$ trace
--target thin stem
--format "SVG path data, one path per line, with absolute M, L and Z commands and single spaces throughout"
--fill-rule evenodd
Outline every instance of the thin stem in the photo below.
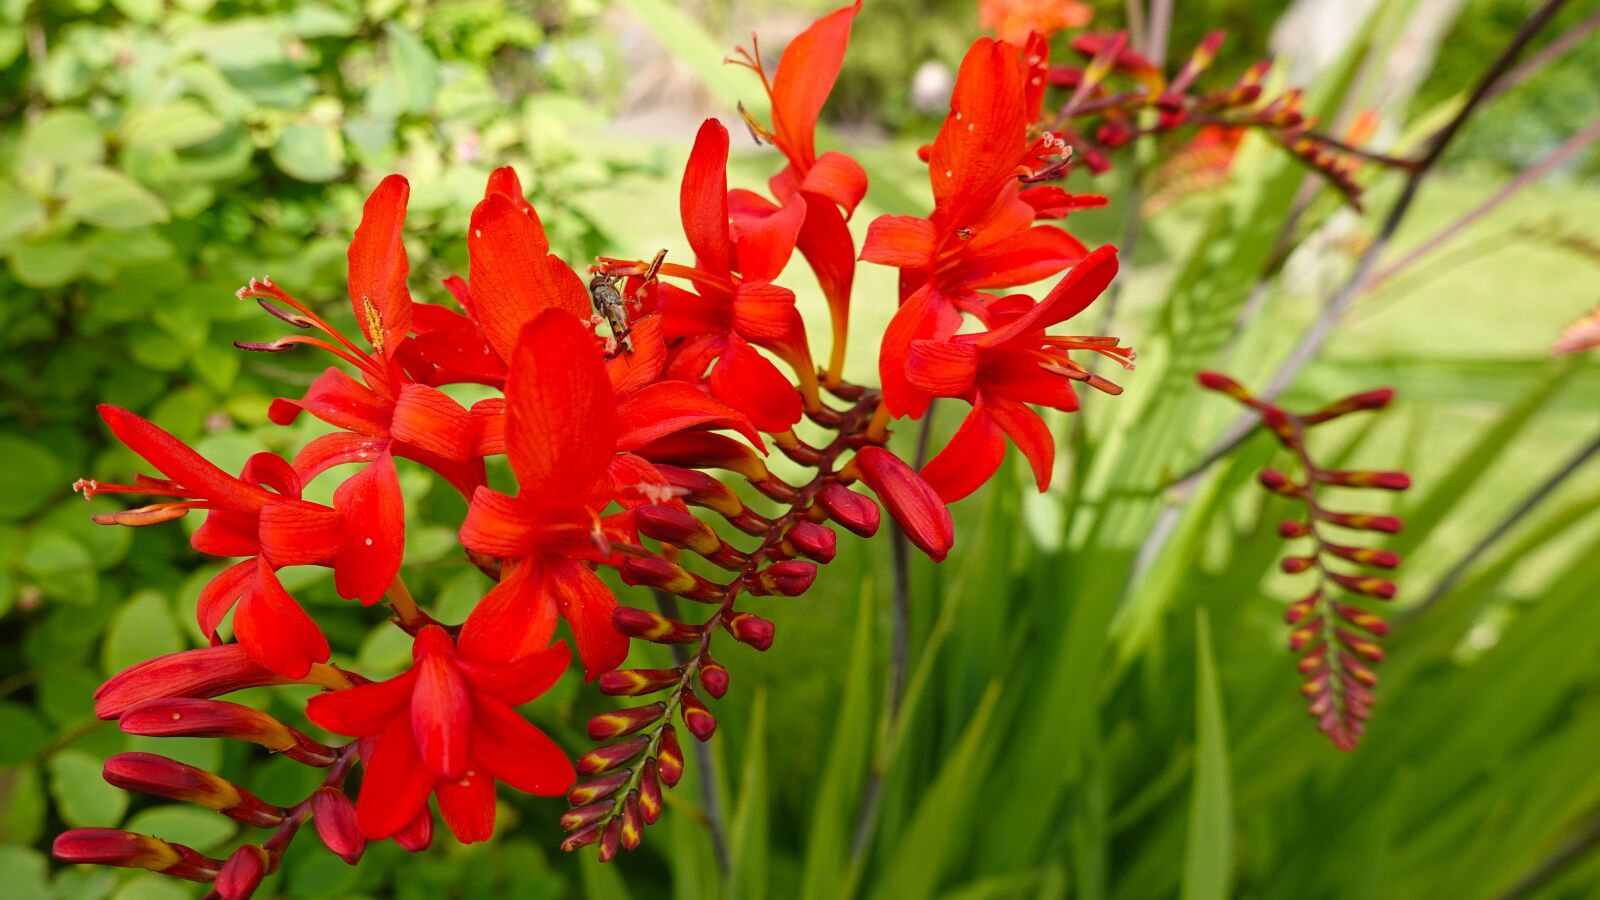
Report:
M 1490 91 L 1486 99 L 1492 99 L 1519 85 L 1574 47 L 1579 46 L 1588 35 L 1600 27 L 1600 12 L 1595 12 L 1581 21 L 1566 33 L 1556 38 L 1533 54 L 1525 61 L 1499 79 Z
M 1164 65 L 1169 38 L 1171 21 L 1173 10 L 1173 0 L 1151 0 L 1148 21 L 1147 43 L 1144 48 L 1145 54 L 1158 68 Z
M 1437 603 L 1455 587 L 1473 565 L 1482 559 L 1487 550 L 1501 539 L 1555 491 L 1563 483 L 1600 452 L 1600 433 L 1596 433 L 1586 444 L 1532 492 L 1470 549 L 1461 558 L 1436 584 L 1427 596 L 1419 603 L 1401 613 L 1396 620 L 1396 625 L 1403 625 L 1417 618 Z
M 1455 116 L 1434 135 L 1415 167 L 1409 171 L 1400 195 L 1390 210 L 1378 233 L 1363 253 L 1345 284 L 1328 302 L 1319 316 L 1304 333 L 1258 396 L 1267 401 L 1276 399 L 1318 352 L 1352 302 L 1364 292 L 1366 282 L 1379 257 L 1386 249 L 1410 209 L 1425 178 L 1434 170 L 1445 151 L 1475 112 L 1480 109 L 1494 84 L 1500 79 L 1531 40 L 1565 4 L 1566 0 L 1546 0 L 1539 10 L 1527 19 L 1508 45 L 1480 77 L 1472 93 Z M 1202 476 L 1210 467 L 1233 450 L 1247 438 L 1259 420 L 1258 413 L 1248 412 L 1236 421 L 1194 467 L 1175 480 L 1174 485 L 1186 485 Z
M 390 606 L 394 612 L 400 626 L 409 633 L 414 634 L 420 629 L 434 621 L 430 616 L 421 610 L 398 572 L 386 595 Z
M 1496 898 L 1496 900 L 1518 900 L 1531 896 L 1589 853 L 1600 847 L 1600 814 L 1596 814 L 1577 832 L 1527 874 Z
M 731 857 L 722 814 L 722 803 L 716 773 L 714 751 L 709 742 L 696 741 L 694 750 L 697 764 L 701 770 L 699 784 L 705 822 L 719 869 L 725 878 L 731 873 Z M 681 620 L 681 612 L 676 596 L 657 588 L 652 588 L 651 592 L 661 613 L 672 620 Z M 690 664 L 689 651 L 684 645 L 672 644 L 671 652 L 677 667 L 684 668 Z

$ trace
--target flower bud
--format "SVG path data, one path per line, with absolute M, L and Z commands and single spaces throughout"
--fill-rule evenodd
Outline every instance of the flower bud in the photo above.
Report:
M 1390 551 L 1356 547 L 1334 544 L 1324 544 L 1323 549 L 1337 557 L 1364 565 L 1385 568 L 1394 568 L 1398 566 L 1400 561 L 1398 554 Z
M 817 567 L 815 563 L 803 560 L 785 560 L 773 564 L 758 573 L 756 577 L 748 586 L 751 593 L 759 596 L 768 595 L 796 596 L 805 592 L 815 580 L 817 573 Z
M 223 864 L 217 876 L 213 889 L 216 895 L 224 900 L 243 900 L 252 896 L 269 871 L 269 859 L 265 850 L 258 845 L 246 844 L 235 850 Z
M 1322 645 L 1307 653 L 1297 662 L 1297 669 L 1302 675 L 1311 676 L 1321 672 L 1327 665 L 1327 647 Z
M 604 826 L 596 824 L 582 830 L 570 834 L 561 842 L 560 847 L 564 852 L 570 852 L 596 842 L 600 836 Z
M 656 643 L 685 644 L 697 641 L 702 637 L 699 628 L 645 610 L 619 605 L 613 613 L 613 624 L 617 631 L 629 636 Z
M 1335 513 L 1319 510 L 1315 514 L 1320 520 L 1343 527 L 1359 530 L 1376 531 L 1388 533 L 1399 533 L 1404 525 L 1398 517 L 1383 515 Z
M 687 512 L 669 507 L 656 505 L 644 505 L 634 510 L 636 524 L 641 534 L 666 544 L 679 546 L 703 555 L 715 553 L 723 543 L 709 526 Z
M 908 465 L 888 451 L 878 447 L 866 447 L 858 452 L 853 462 L 864 480 L 875 492 L 911 542 L 936 562 L 945 559 L 955 540 L 953 525 L 947 505 L 929 485 Z
M 703 742 L 709 740 L 714 733 L 717 725 L 715 718 L 709 710 L 693 691 L 687 689 L 681 694 L 680 713 L 684 724 L 697 739 Z
M 657 555 L 643 557 L 629 557 L 624 559 L 619 569 L 622 580 L 628 585 L 653 587 L 694 600 L 707 601 L 720 598 L 726 589 L 698 576 Z
M 1285 573 L 1294 574 L 1303 572 L 1313 567 L 1316 563 L 1316 556 L 1285 556 L 1280 563 L 1281 568 Z
M 1347 653 L 1339 653 L 1340 668 L 1344 675 L 1369 688 L 1377 684 L 1378 678 L 1372 670 L 1355 657 Z
M 1321 593 L 1319 589 L 1303 599 L 1297 601 L 1286 608 L 1284 617 L 1287 624 L 1294 625 L 1300 622 L 1313 611 L 1314 606 L 1321 598 Z
M 576 763 L 577 773 L 581 775 L 600 775 L 625 765 L 647 749 L 650 742 L 649 736 L 641 735 L 593 749 L 579 758 Z
M 416 853 L 427 850 L 431 844 L 434 824 L 431 810 L 425 805 L 414 820 L 392 837 L 396 843 L 407 852 Z
M 1341 628 L 1335 630 L 1336 639 L 1352 652 L 1365 659 L 1376 662 L 1381 661 L 1386 657 L 1382 648 L 1374 642 L 1368 639 Z
M 122 789 L 199 805 L 222 813 L 238 821 L 257 827 L 270 828 L 283 823 L 287 810 L 267 804 L 243 789 L 211 773 L 156 754 L 129 752 L 113 755 L 104 764 L 103 777 L 109 784 Z
M 1351 592 L 1386 600 L 1393 598 L 1397 592 L 1397 588 L 1394 582 L 1379 578 L 1367 576 L 1355 576 L 1339 573 L 1330 573 L 1329 577 L 1338 584 Z
M 770 473 L 755 449 L 726 435 L 704 431 L 682 431 L 652 441 L 633 452 L 655 464 L 665 464 L 689 468 L 717 468 L 735 472 L 754 482 L 764 481 Z
M 1322 624 L 1322 617 L 1316 617 L 1307 622 L 1302 626 L 1291 631 L 1288 644 L 1291 651 L 1297 653 L 1314 644 L 1320 635 Z
M 665 477 L 668 483 L 679 495 L 685 503 L 710 509 L 728 516 L 736 515 L 744 509 L 744 504 L 730 488 L 715 478 L 700 471 L 668 465 L 656 465 L 656 469 Z
M 701 684 L 706 693 L 714 698 L 719 699 L 725 695 L 729 686 L 729 674 L 727 669 L 707 655 L 703 657 L 699 672 Z
M 638 791 L 630 791 L 624 802 L 619 839 L 622 848 L 631 851 L 638 847 L 642 839 L 643 824 L 641 814 Z
M 613 809 L 614 803 L 608 799 L 571 809 L 561 815 L 560 820 L 561 827 L 564 831 L 571 832 L 580 831 L 597 822 L 601 821 Z
M 317 834 L 327 848 L 350 865 L 355 865 L 363 855 L 367 839 L 357 826 L 354 804 L 343 791 L 332 787 L 325 786 L 319 788 L 311 797 L 312 818 Z
M 268 670 L 254 661 L 239 644 L 224 644 L 178 652 L 137 664 L 112 677 L 95 692 L 97 717 L 106 720 L 115 719 L 133 705 L 154 698 L 177 697 L 207 698 L 247 688 L 286 683 L 290 681 Z
M 615 858 L 620 848 L 620 832 L 622 823 L 621 818 L 617 817 L 610 820 L 601 833 L 598 852 L 598 858 L 601 863 L 608 862 Z
M 668 787 L 675 786 L 681 778 L 684 768 L 684 757 L 673 726 L 667 725 L 662 732 L 656 758 L 658 762 L 657 770 L 663 783 Z
M 567 794 L 567 802 L 574 807 L 583 806 L 610 797 L 629 780 L 632 772 L 628 769 L 622 769 L 574 786 Z
M 1320 482 L 1335 486 L 1366 487 L 1397 491 L 1409 489 L 1411 483 L 1410 476 L 1403 472 L 1391 471 L 1317 471 L 1314 476 Z
M 603 672 L 597 680 L 598 689 L 604 694 L 615 696 L 635 696 L 648 694 L 663 690 L 677 683 L 681 677 L 681 671 L 677 669 L 621 669 Z
M 1311 414 L 1304 417 L 1303 421 L 1308 425 L 1317 424 L 1355 412 L 1381 410 L 1391 403 L 1394 393 L 1393 388 L 1384 388 L 1352 395 L 1337 401 Z
M 660 817 L 662 809 L 661 783 L 656 759 L 646 761 L 640 780 L 639 791 L 639 804 L 641 816 L 646 824 L 654 824 Z
M 832 561 L 836 556 L 837 534 L 825 525 L 807 520 L 801 520 L 791 527 L 786 536 L 799 553 L 817 562 L 825 564 Z
M 66 863 L 91 864 L 145 869 L 162 873 L 184 861 L 184 850 L 197 856 L 192 850 L 148 836 L 110 828 L 76 828 L 57 835 L 51 852 L 57 860 Z M 211 860 L 211 871 L 215 872 L 219 862 Z
M 1270 492 L 1287 497 L 1299 497 L 1303 495 L 1303 488 L 1292 481 L 1282 473 L 1270 468 L 1262 471 L 1258 476 L 1259 483 Z
M 819 504 L 831 518 L 847 530 L 861 537 L 872 537 L 878 530 L 880 523 L 880 513 L 878 505 L 870 498 L 835 482 L 830 482 L 819 491 L 817 497 Z
M 635 733 L 649 726 L 660 719 L 667 709 L 667 703 L 657 702 L 644 706 L 627 709 L 616 710 L 594 716 L 589 720 L 587 728 L 590 739 L 596 741 L 607 740 Z
M 1311 533 L 1310 523 L 1288 520 L 1279 522 L 1277 530 L 1279 536 L 1286 539 L 1305 537 Z
M 126 710 L 119 720 L 119 727 L 128 734 L 161 737 L 219 737 L 249 741 L 308 765 L 323 767 L 331 766 L 338 756 L 335 751 L 284 725 L 265 713 L 231 702 L 179 697 L 148 700 Z
M 768 650 L 772 644 L 775 632 L 775 625 L 768 620 L 747 612 L 735 612 L 724 617 L 725 626 L 735 639 L 759 650 Z
M 1336 614 L 1346 622 L 1371 634 L 1380 637 L 1388 633 L 1388 623 L 1376 615 L 1345 604 L 1334 603 L 1333 608 Z

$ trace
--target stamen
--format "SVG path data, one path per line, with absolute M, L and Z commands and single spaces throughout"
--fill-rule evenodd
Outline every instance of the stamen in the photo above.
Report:
M 265 297 L 256 296 L 256 300 L 259 306 L 268 313 L 293 326 L 304 329 L 313 327 L 313 323 L 304 316 L 295 314 L 282 309 L 274 305 Z
M 384 334 L 381 314 L 368 296 L 363 295 L 361 299 L 362 308 L 366 321 L 366 330 L 376 352 L 380 357 L 384 355 L 385 338 Z

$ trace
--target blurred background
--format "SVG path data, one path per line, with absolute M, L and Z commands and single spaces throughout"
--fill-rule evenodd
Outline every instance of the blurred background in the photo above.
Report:
M 559 802 L 504 795 L 496 840 L 465 848 L 443 836 L 420 858 L 378 844 L 352 869 L 303 834 L 261 896 L 776 897 L 1592 897 L 1600 888 L 1600 515 L 1600 464 L 1575 456 L 1600 431 L 1600 369 L 1579 354 L 1553 360 L 1550 345 L 1600 299 L 1600 152 L 1567 139 L 1600 120 L 1600 47 L 1591 3 L 1568 3 L 1534 45 L 1576 34 L 1562 53 L 1492 99 L 1429 177 L 1384 260 L 1396 260 L 1455 226 L 1429 255 L 1360 297 L 1288 398 L 1308 408 L 1357 390 L 1393 384 L 1401 399 L 1383 415 L 1319 430 L 1325 457 L 1411 472 L 1417 487 L 1386 510 L 1407 517 L 1398 619 L 1368 741 L 1352 756 L 1331 749 L 1305 718 L 1280 616 L 1296 587 L 1274 571 L 1283 506 L 1250 483 L 1274 447 L 1256 438 L 1183 497 L 1164 491 L 1233 418 L 1231 406 L 1192 387 L 1193 370 L 1216 366 L 1258 384 L 1345 278 L 1400 189 L 1399 174 L 1364 169 L 1366 213 L 1346 208 L 1285 154 L 1252 141 L 1216 152 L 1185 131 L 1125 152 L 1107 176 L 1075 170 L 1068 188 L 1110 194 L 1113 203 L 1070 220 L 1085 243 L 1121 242 L 1126 266 L 1113 329 L 1141 352 L 1122 399 L 1092 397 L 1051 494 L 1036 496 L 1016 460 L 958 511 L 958 545 L 947 565 L 911 567 L 909 695 L 896 716 L 885 711 L 891 593 L 888 541 L 849 542 L 806 597 L 768 604 L 779 638 L 771 653 L 727 652 L 735 689 L 717 707 L 715 814 L 708 816 L 696 764 L 641 850 L 610 868 L 557 852 Z M 734 104 L 765 101 L 753 76 L 720 60 L 756 30 L 769 63 L 829 2 L 398 0 L 0 0 L 0 894 L 16 898 L 179 898 L 199 889 L 152 875 L 55 866 L 46 848 L 66 826 L 124 826 L 219 854 L 238 838 L 236 823 L 206 811 L 135 799 L 100 782 L 100 761 L 121 749 L 155 750 L 221 773 L 275 803 L 304 795 L 315 773 L 221 741 L 129 738 L 91 715 L 93 689 L 107 676 L 139 660 L 203 643 L 192 615 L 199 586 L 217 570 L 189 549 L 184 528 L 98 528 L 87 517 L 118 502 L 72 495 L 75 477 L 127 480 L 139 466 L 99 427 L 96 402 L 136 409 L 234 471 L 252 451 L 294 447 L 315 424 L 269 425 L 267 401 L 300 392 L 325 363 L 311 354 L 248 355 L 231 342 L 274 338 L 283 327 L 233 292 L 263 274 L 346 325 L 344 251 L 367 190 L 395 170 L 413 185 L 407 236 L 415 298 L 446 303 L 439 279 L 467 268 L 463 230 L 490 168 L 515 165 L 559 252 L 579 269 L 593 255 L 684 257 L 676 185 L 693 131 L 711 114 L 738 128 Z M 1302 85 L 1341 129 L 1365 114 L 1373 147 L 1403 154 L 1439 126 L 1536 5 L 1525 0 L 1189 1 L 1173 4 L 1169 59 L 1178 63 L 1207 31 L 1229 32 L 1210 80 L 1225 85 L 1258 59 L 1277 57 L 1277 86 Z M 965 46 L 1015 17 L 1070 26 L 1054 46 L 1061 62 L 1071 33 L 1148 25 L 1142 3 L 867 0 L 824 121 L 823 144 L 856 154 L 873 179 L 855 229 L 881 213 L 926 214 L 930 199 L 916 147 L 932 139 Z M 461 499 L 409 467 L 407 581 L 440 618 L 458 622 L 486 585 L 455 545 Z M 379 678 L 406 664 L 409 645 L 373 611 L 340 603 L 323 573 L 285 572 L 285 582 L 318 616 L 341 662 Z M 875 384 L 875 342 L 893 309 L 894 273 L 863 266 L 856 288 L 849 378 Z M 570 678 L 527 711 L 577 754 L 585 719 L 608 704 Z M 771 151 L 737 139 L 731 181 L 758 188 L 780 163 Z M 820 346 L 827 334 L 820 290 L 797 265 L 789 272 Z M 303 690 L 258 691 L 249 701 L 298 722 Z M 1501 539 L 1476 547 L 1542 486 L 1549 487 Z M 954 410 L 933 419 L 936 436 L 955 429 Z M 723 869 L 709 822 L 732 850 Z

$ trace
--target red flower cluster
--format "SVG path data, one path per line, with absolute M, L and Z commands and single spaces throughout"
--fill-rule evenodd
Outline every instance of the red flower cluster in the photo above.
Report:
M 1304 505 L 1304 517 L 1281 522 L 1277 531 L 1283 539 L 1310 539 L 1310 553 L 1285 555 L 1280 564 L 1285 573 L 1314 572 L 1319 582 L 1310 593 L 1286 608 L 1285 619 L 1290 626 L 1289 648 L 1299 656 L 1298 669 L 1305 680 L 1300 687 L 1319 729 L 1339 750 L 1353 750 L 1365 730 L 1375 700 L 1373 691 L 1378 679 L 1370 666 L 1386 656 L 1376 641 L 1388 632 L 1387 622 L 1358 603 L 1368 600 L 1390 601 L 1396 594 L 1396 583 L 1385 578 L 1341 569 L 1348 565 L 1392 571 L 1401 562 L 1395 553 L 1337 542 L 1329 538 L 1329 529 L 1389 533 L 1400 532 L 1403 523 L 1395 516 L 1331 511 L 1327 504 L 1327 491 L 1338 488 L 1404 490 L 1412 483 L 1405 472 L 1325 469 L 1316 464 L 1306 445 L 1307 429 L 1352 413 L 1385 409 L 1392 400 L 1393 390 L 1387 388 L 1350 395 L 1310 414 L 1296 414 L 1257 398 L 1232 378 L 1213 372 L 1201 372 L 1198 378 L 1200 386 L 1229 396 L 1261 414 L 1263 426 L 1295 457 L 1303 473 L 1299 482 L 1272 468 L 1260 472 L 1259 481 L 1266 490 Z M 1332 599 L 1341 590 L 1352 602 Z
M 598 841 L 602 859 L 636 845 L 683 767 L 672 718 L 706 741 L 717 723 L 701 695 L 724 696 L 729 672 L 710 655 L 717 634 L 765 651 L 775 639 L 772 622 L 740 606 L 745 597 L 796 596 L 837 553 L 833 524 L 867 537 L 879 528 L 879 505 L 852 486 L 864 482 L 917 547 L 942 560 L 956 540 L 946 503 L 967 495 L 995 471 L 1008 437 L 1026 454 L 1043 489 L 1053 468 L 1050 429 L 1031 406 L 1076 410 L 1075 381 L 1115 394 L 1118 389 L 1068 355 L 1077 349 L 1131 361 L 1115 340 L 1048 333 L 1091 303 L 1117 271 L 1113 249 L 1087 250 L 1049 220 L 1092 202 L 1041 183 L 1066 174 L 1066 150 L 1054 136 L 1029 133 L 1043 98 L 1045 46 L 978 41 L 965 58 L 950 114 L 928 156 L 937 206 L 928 218 L 885 217 L 871 223 L 863 259 L 901 268 L 902 302 L 883 341 L 881 391 L 842 379 L 855 250 L 847 222 L 866 192 L 867 175 L 849 155 L 814 148 L 815 121 L 837 75 L 858 5 L 827 14 L 791 44 L 770 80 L 756 51 L 743 55 L 772 100 L 772 127 L 749 123 L 787 159 L 764 195 L 727 187 L 728 132 L 714 119 L 702 125 L 682 176 L 681 215 L 693 262 L 605 259 L 588 285 L 556 255 L 511 169 L 495 170 L 469 222 L 469 272 L 442 285 L 454 305 L 415 302 L 402 235 L 409 187 L 400 175 L 386 178 L 368 199 L 349 251 L 349 302 L 359 336 L 343 331 L 266 278 L 238 292 L 301 332 L 242 349 L 275 352 L 314 346 L 336 359 L 302 396 L 273 401 L 270 419 L 286 425 L 305 412 L 329 427 L 290 459 L 259 453 L 234 478 L 153 424 L 123 409 L 101 408 L 110 430 L 161 474 L 124 485 L 78 482 L 83 493 L 142 493 L 159 502 L 96 519 L 106 524 L 151 525 L 203 510 L 193 549 L 236 561 L 202 591 L 197 618 L 213 645 L 136 665 L 102 687 L 96 712 L 134 734 L 234 736 L 327 771 L 318 790 L 294 807 L 270 807 L 222 779 L 156 756 L 121 762 L 107 777 L 131 789 L 203 804 L 273 833 L 222 860 L 125 832 L 68 832 L 56 844 L 60 859 L 142 867 L 215 884 L 224 896 L 248 895 L 308 819 L 331 850 L 353 863 L 369 840 L 391 839 L 414 851 L 432 840 L 431 796 L 459 841 L 481 841 L 493 833 L 496 781 L 535 795 L 569 792 L 568 848 Z M 462 623 L 439 623 L 420 607 L 401 579 L 407 514 L 398 466 L 430 469 L 468 500 L 458 537 L 468 559 L 496 581 Z M 411 669 L 378 682 L 330 664 L 330 643 L 277 577 L 283 566 L 325 566 L 340 597 L 387 606 L 413 642 Z M 593 718 L 591 738 L 615 741 L 572 761 L 517 710 L 563 675 L 570 653 L 554 636 L 564 620 L 587 678 L 609 696 L 665 695 L 659 701 Z M 892 418 L 924 415 L 934 397 L 964 398 L 973 408 L 952 443 L 920 474 L 884 447 Z M 326 744 L 265 714 L 215 698 L 245 688 L 293 682 L 324 687 L 306 709 L 310 723 L 350 741 Z M 831 363 L 818 368 L 791 289 L 779 283 L 797 249 L 821 284 L 833 319 Z M 596 570 L 614 568 L 624 582 L 706 605 L 702 621 L 620 605 Z M 675 669 L 623 669 L 631 639 L 687 645 Z M 489 488 L 486 463 L 502 455 L 517 484 L 513 493 Z M 985 292 L 1032 283 L 1068 272 L 1042 299 Z M 487 385 L 501 395 L 466 407 L 451 396 L 453 384 Z M 337 477 L 331 507 L 302 499 L 308 483 Z M 805 474 L 781 479 L 765 465 L 773 446 Z M 761 499 L 748 503 L 714 472 L 745 480 Z M 697 555 L 725 578 L 690 572 L 684 555 Z

